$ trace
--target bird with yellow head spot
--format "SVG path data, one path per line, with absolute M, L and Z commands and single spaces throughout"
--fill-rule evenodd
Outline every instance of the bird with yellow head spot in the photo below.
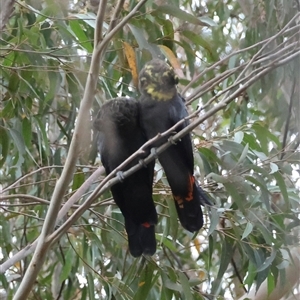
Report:
M 153 59 L 144 66 L 139 75 L 139 87 L 141 95 L 139 100 L 141 125 L 148 140 L 154 137 L 159 133 L 162 133 L 170 128 L 178 122 L 188 116 L 184 100 L 178 92 L 176 86 L 178 82 L 178 78 L 172 68 L 162 60 L 158 59 Z M 179 219 L 183 227 L 191 232 L 198 231 L 203 225 L 203 213 L 200 205 L 210 204 L 209 198 L 199 185 L 194 176 L 194 166 L 193 149 L 191 137 L 188 133 L 179 141 L 172 145 L 165 151 L 158 155 L 158 159 L 164 170 L 172 192 Z M 167 141 L 171 136 L 171 134 L 159 140 L 153 146 L 158 147 Z M 181 130 L 190 123 L 186 120 L 182 125 L 178 126 L 175 133 Z

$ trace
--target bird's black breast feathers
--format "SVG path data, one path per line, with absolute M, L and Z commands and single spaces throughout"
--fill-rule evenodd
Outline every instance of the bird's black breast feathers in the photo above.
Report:
M 178 94 L 168 101 L 153 101 L 149 95 L 142 95 L 140 99 L 140 113 L 141 125 L 148 139 L 155 137 L 158 133 L 162 133 L 173 126 L 188 115 L 183 98 Z M 193 152 L 190 134 L 188 134 L 176 142 L 176 146 L 171 146 L 171 148 L 176 147 L 178 153 L 181 157 L 181 160 L 185 160 L 189 168 L 190 172 L 193 172 L 194 165 L 193 160 Z M 189 124 L 187 119 L 184 123 L 178 126 L 167 136 L 157 141 L 153 146 L 158 147 L 167 141 L 169 137 L 175 134 L 184 128 Z

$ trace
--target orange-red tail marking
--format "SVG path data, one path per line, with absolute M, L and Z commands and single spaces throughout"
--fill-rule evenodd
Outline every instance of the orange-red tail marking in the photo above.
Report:
M 191 175 L 189 176 L 188 187 L 188 192 L 186 196 L 185 197 L 174 195 L 173 196 L 175 200 L 180 208 L 183 208 L 183 205 L 184 201 L 192 201 L 193 199 L 193 190 L 195 179 L 193 175 Z

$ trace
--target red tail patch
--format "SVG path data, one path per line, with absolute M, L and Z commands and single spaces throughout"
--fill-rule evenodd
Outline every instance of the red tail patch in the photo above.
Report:
M 185 198 L 186 201 L 190 201 L 193 200 L 193 188 L 195 180 L 194 176 L 192 175 L 190 175 L 189 178 L 188 194 Z
M 186 201 L 192 201 L 193 199 L 193 190 L 195 179 L 193 175 L 191 175 L 189 176 L 188 187 L 188 192 L 186 196 L 184 197 L 173 195 L 175 200 L 180 208 L 183 208 L 183 202 Z

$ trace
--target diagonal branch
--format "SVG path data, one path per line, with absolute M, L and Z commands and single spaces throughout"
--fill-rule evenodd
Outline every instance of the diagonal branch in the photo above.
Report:
M 285 126 L 283 139 L 282 144 L 282 150 L 281 154 L 280 159 L 283 159 L 285 153 L 284 150 L 285 149 L 287 140 L 288 132 L 290 124 L 291 117 L 292 113 L 293 104 L 294 104 L 295 95 L 296 81 L 296 77 L 293 82 L 292 87 L 291 93 L 289 106 L 287 119 L 286 122 Z

